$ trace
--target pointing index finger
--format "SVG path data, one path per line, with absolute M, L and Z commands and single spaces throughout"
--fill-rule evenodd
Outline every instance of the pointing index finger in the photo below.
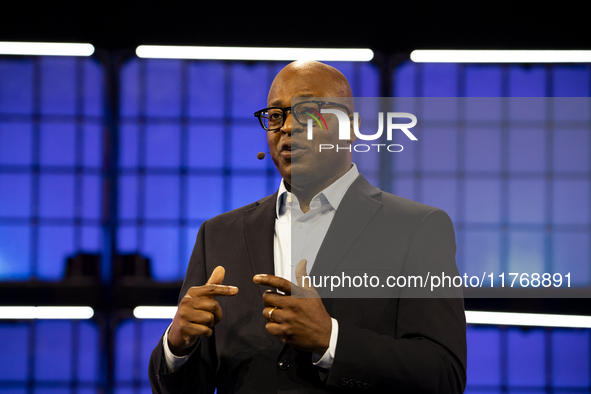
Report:
M 253 277 L 253 281 L 259 284 L 269 286 L 277 289 L 283 292 L 287 295 L 291 295 L 291 289 L 292 283 L 283 278 L 278 277 L 273 275 L 262 274 L 258 274 Z
M 216 296 L 232 296 L 238 293 L 238 288 L 234 286 L 210 284 L 205 285 L 196 287 L 192 287 L 186 294 L 192 297 L 196 297 L 201 296 L 214 298 L 212 297 Z

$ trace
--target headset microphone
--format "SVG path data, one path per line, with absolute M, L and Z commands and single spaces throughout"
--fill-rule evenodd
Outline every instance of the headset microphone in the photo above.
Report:
M 257 157 L 260 161 L 261 160 L 265 158 L 266 154 L 268 154 L 271 152 L 265 152 L 267 153 L 261 152 L 260 151 L 257 155 Z

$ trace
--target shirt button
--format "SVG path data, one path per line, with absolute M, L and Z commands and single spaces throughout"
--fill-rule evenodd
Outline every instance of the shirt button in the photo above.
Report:
M 299 221 L 298 226 L 300 229 L 303 228 L 303 224 L 300 222 Z
M 288 194 L 287 201 L 291 203 L 292 201 L 292 197 L 289 195 Z
M 287 360 L 282 360 L 278 362 L 278 364 L 279 368 L 284 371 L 288 369 L 289 369 L 290 366 Z

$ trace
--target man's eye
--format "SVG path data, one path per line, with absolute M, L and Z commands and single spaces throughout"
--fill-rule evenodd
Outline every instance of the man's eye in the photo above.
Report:
M 269 113 L 269 119 L 272 120 L 278 120 L 282 118 L 282 113 Z

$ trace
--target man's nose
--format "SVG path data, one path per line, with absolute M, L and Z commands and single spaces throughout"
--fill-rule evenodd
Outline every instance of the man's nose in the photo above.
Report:
M 294 119 L 291 113 L 291 111 L 290 110 L 287 114 L 284 124 L 280 130 L 291 135 L 292 131 L 293 130 L 297 131 L 295 132 L 301 131 L 303 130 L 302 125 Z M 293 125 L 293 129 L 292 128 Z
M 292 118 L 291 111 L 290 111 L 286 114 L 286 118 L 283 125 L 281 129 L 282 132 L 289 134 L 291 134 L 292 130 L 291 126 L 291 122 Z

